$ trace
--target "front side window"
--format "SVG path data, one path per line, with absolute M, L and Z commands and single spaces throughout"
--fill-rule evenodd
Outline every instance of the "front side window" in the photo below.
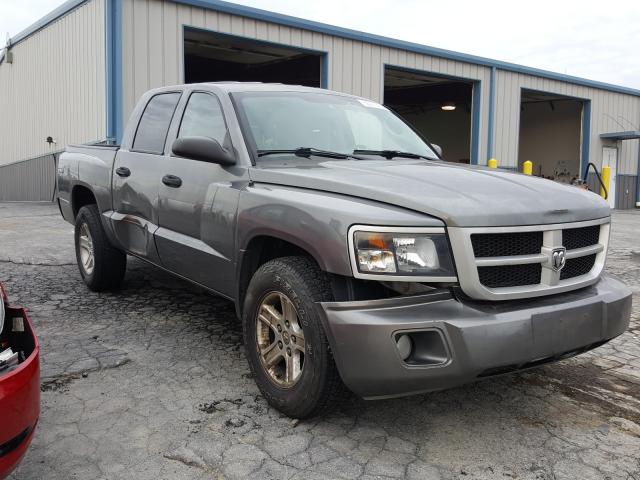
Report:
M 253 138 L 257 151 L 280 150 L 293 150 L 303 147 L 349 154 L 359 150 L 409 152 L 434 159 L 438 157 L 423 139 L 399 118 L 383 106 L 367 100 L 328 93 L 312 92 L 246 92 L 233 95 L 238 98 L 237 104 L 245 123 Z
M 191 95 L 185 110 L 179 130 L 178 137 L 196 136 L 208 137 L 216 140 L 222 145 L 224 145 L 227 133 L 227 129 L 220 103 L 213 95 L 205 93 L 197 92 Z
M 133 144 L 132 150 L 141 152 L 157 154 L 163 154 L 167 134 L 173 115 L 181 94 L 178 92 L 162 94 L 156 95 L 149 100 L 142 115 L 138 126 Z

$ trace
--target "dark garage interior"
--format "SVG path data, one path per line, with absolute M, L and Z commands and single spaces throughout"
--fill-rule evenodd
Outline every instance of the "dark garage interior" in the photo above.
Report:
M 444 158 L 451 162 L 469 163 L 470 159 L 471 139 L 473 83 L 463 81 L 385 67 L 384 84 L 384 104 L 410 124 L 431 142 L 441 146 Z
M 253 81 L 292 84 L 316 87 L 321 87 L 323 54 L 295 48 L 271 44 L 233 36 L 192 29 L 184 29 L 184 53 L 185 83 L 192 83 L 218 81 Z
M 529 160 L 533 162 L 533 174 L 569 184 L 574 178 L 581 176 L 580 168 L 583 101 L 572 98 L 553 94 L 523 90 L 521 96 L 518 165 L 521 172 L 523 162 Z

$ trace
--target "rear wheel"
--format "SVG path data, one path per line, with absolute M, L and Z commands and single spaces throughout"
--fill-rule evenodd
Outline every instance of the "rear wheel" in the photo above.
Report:
M 343 397 L 345 390 L 337 371 L 324 329 L 318 314 L 316 302 L 332 300 L 331 290 L 325 275 L 312 260 L 305 257 L 286 257 L 269 261 L 260 267 L 250 282 L 244 304 L 243 323 L 244 340 L 249 363 L 258 387 L 270 404 L 287 415 L 296 418 L 305 418 L 320 414 L 332 407 Z
M 86 285 L 93 291 L 102 291 L 116 288 L 121 284 L 126 268 L 126 253 L 111 246 L 101 224 L 99 211 L 97 205 L 93 204 L 84 206 L 80 209 L 76 218 L 75 229 L 75 244 L 77 263 L 82 277 Z

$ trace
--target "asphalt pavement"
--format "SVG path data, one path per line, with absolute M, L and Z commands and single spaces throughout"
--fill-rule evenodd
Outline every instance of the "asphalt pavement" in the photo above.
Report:
M 232 304 L 130 257 L 124 287 L 117 292 L 97 294 L 87 290 L 80 278 L 74 258 L 72 226 L 62 220 L 54 204 L 0 203 L 0 280 L 6 284 L 12 302 L 27 307 L 42 344 L 42 412 L 34 442 L 12 480 L 125 479 L 386 479 L 640 479 L 640 211 L 614 212 L 608 271 L 618 275 L 635 291 L 631 330 L 612 342 L 582 356 L 522 373 L 491 379 L 447 391 L 392 400 L 368 402 L 353 398 L 324 418 L 295 422 L 268 406 L 253 382 L 243 351 L 240 326 Z

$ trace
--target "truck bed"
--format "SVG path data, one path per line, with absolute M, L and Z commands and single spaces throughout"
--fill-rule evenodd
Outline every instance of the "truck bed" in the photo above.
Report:
M 88 185 L 95 196 L 101 212 L 111 208 L 111 186 L 113 165 L 120 145 L 101 144 L 69 145 L 59 158 L 57 170 L 58 178 L 58 195 L 60 208 L 64 218 L 70 222 L 73 218 L 73 213 L 71 208 L 72 186 Z

